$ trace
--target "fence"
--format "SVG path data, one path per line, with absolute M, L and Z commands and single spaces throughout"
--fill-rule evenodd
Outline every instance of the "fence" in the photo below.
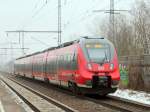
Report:
M 148 90 L 150 91 L 150 85 L 149 87 L 150 83 L 150 55 L 143 55 L 139 56 L 123 56 L 119 57 L 119 60 L 120 66 L 125 66 L 127 68 L 128 78 L 128 86 L 133 89 Z

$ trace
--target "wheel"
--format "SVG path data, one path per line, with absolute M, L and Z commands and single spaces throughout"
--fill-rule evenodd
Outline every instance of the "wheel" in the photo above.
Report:
M 44 78 L 44 82 L 49 83 L 49 79 L 48 78 Z
M 33 81 L 35 78 L 35 76 L 32 76 Z
M 68 86 L 70 90 L 71 90 L 74 95 L 81 95 L 82 94 L 80 90 L 77 86 L 76 83 L 72 82 L 68 82 Z
M 104 94 L 100 94 L 100 95 L 102 98 L 106 98 L 106 97 L 108 93 Z

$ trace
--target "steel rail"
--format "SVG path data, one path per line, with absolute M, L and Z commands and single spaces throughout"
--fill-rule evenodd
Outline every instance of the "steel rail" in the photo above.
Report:
M 53 104 L 59 107 L 65 111 L 70 112 L 77 112 L 77 110 L 75 110 L 72 108 L 58 101 L 56 101 L 56 100 L 41 93 L 27 86 L 22 84 L 15 80 L 7 77 L 8 79 L 12 81 L 21 86 L 30 91 L 38 96 L 39 96 L 44 99 Z M 35 108 L 37 107 L 32 106 L 32 104 L 28 103 L 29 102 L 27 101 L 24 102 L 28 102 L 27 103 L 28 104 L 30 105 L 32 109 L 37 111 L 37 112 L 39 111 Z M 10 88 L 10 85 L 5 82 L 5 84 L 7 84 Z M 22 97 L 21 98 L 24 96 L 18 95 Z M 12 87 L 11 88 L 14 90 Z M 14 92 L 16 92 L 15 90 Z M 24 98 L 22 99 L 24 100 Z
M 122 112 L 150 112 L 150 108 L 146 106 L 137 104 L 134 102 L 134 104 L 132 100 L 130 103 L 128 99 L 128 103 L 127 101 L 121 99 L 111 98 L 108 96 L 107 96 L 104 98 L 100 97 L 102 98 L 96 98 L 86 97 L 87 100 L 92 101 L 94 102 L 110 108 L 118 110 Z
M 16 94 L 29 106 L 32 110 L 36 112 L 40 112 L 40 111 L 37 107 L 33 105 L 20 94 L 12 87 L 5 81 L 1 78 L 0 78 L 2 82 L 6 85 Z
M 133 105 L 141 108 L 145 108 L 145 110 L 150 110 L 150 105 L 141 103 L 139 102 L 127 99 L 118 97 L 117 96 L 107 95 L 108 98 L 111 99 L 118 101 L 124 102 L 129 104 L 129 103 Z
M 117 110 L 124 112 L 148 112 L 150 111 L 150 106 L 148 105 L 146 105 L 139 103 L 129 100 L 125 100 L 121 98 L 112 97 L 109 95 L 105 97 L 96 98 L 94 97 L 82 95 L 83 96 L 79 95 L 76 95 L 77 98 L 84 99 L 91 101 L 104 106 L 105 107 L 111 108 Z M 50 84 L 50 85 L 54 87 L 51 89 L 54 89 L 69 95 L 71 95 L 73 94 L 69 91 L 68 91 L 65 89 L 60 88 L 57 86 Z M 120 105 L 115 105 L 113 104 L 117 102 L 118 104 L 122 104 Z M 47 84 L 43 84 L 45 85 L 46 88 L 47 86 Z M 137 108 L 139 109 L 136 109 Z

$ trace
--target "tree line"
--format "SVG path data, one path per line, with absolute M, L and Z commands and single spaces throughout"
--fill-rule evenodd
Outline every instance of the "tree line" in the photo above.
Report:
M 103 36 L 108 38 L 109 39 L 114 43 L 117 50 L 119 56 L 133 55 L 137 55 L 150 54 L 150 2 L 142 0 L 140 1 L 136 1 L 133 8 L 127 12 L 123 12 L 125 13 L 124 15 L 120 13 L 115 15 L 114 28 L 114 38 L 112 32 L 113 32 L 112 25 L 109 21 L 106 21 L 106 19 L 99 25 L 96 33 L 103 34 Z

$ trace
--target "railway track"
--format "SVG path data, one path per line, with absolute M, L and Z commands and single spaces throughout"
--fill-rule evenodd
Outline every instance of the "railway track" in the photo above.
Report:
M 118 110 L 125 112 L 150 112 L 150 106 L 136 103 L 136 102 L 128 100 L 126 100 L 119 98 L 114 97 L 107 95 L 109 96 L 107 96 L 104 98 L 103 98 L 100 96 L 95 96 L 93 97 L 89 96 L 85 97 L 90 101 L 93 101 L 94 102 L 102 105 L 105 106 Z
M 31 88 L 16 81 L 16 80 L 10 78 L 6 79 L 2 78 L 0 79 L 13 91 L 27 104 L 28 104 L 31 109 L 36 112 L 47 112 L 51 111 L 60 112 L 66 112 L 64 111 L 71 112 L 78 112 L 78 111 L 73 109 L 68 106 L 63 104 L 64 103 L 59 102 L 54 99 L 43 94 L 35 90 L 34 90 Z M 29 91 L 35 95 L 37 96 L 35 96 L 33 96 L 33 95 L 29 97 L 38 97 L 43 101 L 45 101 L 44 104 L 42 104 L 43 102 L 38 101 L 40 100 L 36 101 L 36 105 L 34 102 L 28 100 L 30 99 L 26 98 L 26 94 L 24 97 L 24 94 L 20 94 L 20 92 L 19 92 L 15 89 L 16 85 L 14 88 L 14 84 L 15 84 L 20 86 L 24 88 L 21 88 L 21 89 L 25 88 L 25 89 Z M 8 82 L 12 81 L 11 83 Z M 49 103 L 50 105 L 46 104 Z M 38 106 L 41 105 L 41 107 Z M 13 85 L 12 82 L 14 83 Z M 47 105 L 47 107 L 45 106 Z
M 125 112 L 148 112 L 150 111 L 150 107 L 148 105 L 144 105 L 138 104 L 132 101 L 133 102 L 129 101 L 126 101 L 122 99 L 119 99 L 115 97 L 108 96 L 104 98 L 99 96 L 76 96 L 76 97 L 81 99 L 84 100 L 90 101 L 103 106 L 115 110 L 114 112 L 118 111 Z M 17 76 L 16 80 L 24 80 L 24 82 L 28 81 L 26 82 L 36 83 L 38 87 L 40 84 L 43 88 L 48 89 L 49 89 L 49 86 L 47 84 L 43 83 L 40 81 L 32 81 L 32 80 L 20 77 L 18 78 Z M 51 89 L 54 89 L 55 90 L 66 94 L 72 96 L 72 94 L 70 92 L 63 89 L 61 89 L 55 86 L 53 88 L 53 85 L 51 85 Z M 43 94 L 45 94 L 44 92 Z

